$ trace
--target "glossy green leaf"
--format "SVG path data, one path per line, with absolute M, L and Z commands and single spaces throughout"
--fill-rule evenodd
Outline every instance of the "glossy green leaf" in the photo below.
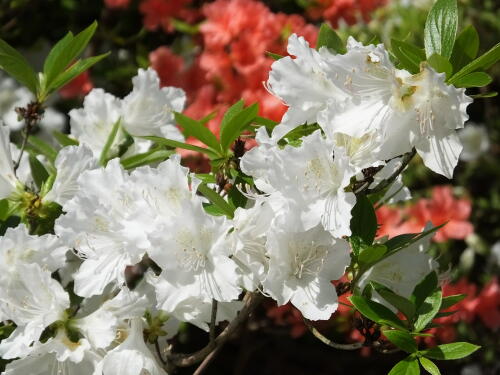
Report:
M 48 93 L 56 90 L 62 87 L 67 84 L 79 75 L 109 55 L 111 53 L 107 53 L 80 60 L 75 63 L 69 67 L 62 73 L 55 78 L 47 88 Z
M 197 121 L 186 116 L 181 113 L 175 112 L 175 119 L 182 128 L 186 136 L 192 136 L 199 140 L 208 146 L 215 150 L 220 150 L 220 146 L 219 142 L 216 137 L 208 128 L 201 124 Z
M 468 75 L 468 74 L 478 70 L 485 70 L 497 62 L 500 58 L 500 43 L 498 43 L 483 55 L 482 55 L 465 66 L 458 72 L 453 75 L 449 81 L 450 84 L 453 84 L 462 77 Z
M 274 53 L 267 51 L 266 50 L 266 55 L 276 61 L 279 60 L 284 57 L 284 56 Z
M 463 67 L 474 59 L 476 58 L 479 48 L 479 36 L 473 25 L 469 25 L 460 32 L 456 39 L 450 61 L 452 62 L 453 68 L 455 72 L 459 71 Z
M 415 287 L 410 298 L 410 299 L 414 304 L 417 310 L 417 311 L 427 298 L 428 297 L 435 292 L 438 286 L 438 280 L 436 272 L 432 271 L 418 284 Z
M 234 117 L 244 109 L 244 102 L 243 100 L 239 100 L 239 101 L 232 105 L 225 113 L 222 119 L 220 126 L 221 131 L 227 127 L 227 126 Z
M 426 20 L 424 32 L 424 39 L 426 55 L 428 57 L 437 54 L 447 58 L 451 56 L 455 40 L 458 24 L 458 15 L 457 0 L 438 0 L 431 9 Z
M 470 343 L 464 342 L 454 342 L 456 343 L 445 344 L 422 351 L 421 352 L 422 356 L 438 360 L 454 360 L 463 358 L 468 356 L 478 350 L 481 347 Z
M 465 88 L 474 87 L 484 87 L 492 82 L 492 77 L 484 72 L 475 72 L 468 74 L 457 79 L 453 84 L 457 87 L 461 87 Z
M 206 148 L 200 147 L 185 143 L 156 136 L 144 136 L 143 138 L 154 142 L 160 144 L 175 148 L 180 148 L 198 152 L 202 153 L 206 155 L 211 158 L 215 158 L 219 156 L 215 152 L 211 150 Z
M 220 195 L 205 184 L 201 183 L 198 187 L 198 191 L 202 194 L 212 203 L 216 206 L 227 216 L 231 218 L 234 216 L 234 212 L 235 208 L 233 207 L 220 196 Z
M 410 354 L 418 351 L 417 343 L 412 335 L 407 332 L 398 330 L 384 330 L 383 333 L 389 341 L 402 350 Z
M 370 265 L 374 263 L 383 257 L 383 256 L 387 251 L 387 246 L 379 244 L 374 244 L 374 245 L 361 248 L 358 257 L 358 261 L 363 265 Z
M 7 199 L 4 199 L 0 200 L 0 221 L 4 221 L 8 218 L 10 211 L 9 202 Z
M 424 357 L 420 357 L 419 359 L 420 363 L 422 366 L 429 374 L 434 375 L 441 375 L 439 368 L 430 360 Z
M 390 252 L 399 248 L 405 247 L 405 245 L 409 244 L 415 237 L 419 235 L 420 234 L 417 233 L 413 234 L 404 234 L 396 236 L 390 239 L 383 244 L 387 247 L 389 252 Z
M 418 332 L 424 329 L 434 318 L 441 308 L 442 294 L 441 290 L 435 290 L 431 295 L 427 297 L 417 311 L 417 318 L 414 325 L 416 331 Z
M 244 128 L 250 124 L 254 119 L 257 115 L 259 108 L 257 103 L 255 103 L 250 106 L 240 111 L 230 118 L 225 126 L 221 131 L 221 137 L 220 135 L 222 149 L 227 150 L 235 139 L 240 135 Z
M 46 77 L 46 86 L 49 91 L 51 87 L 57 87 L 51 84 L 57 79 L 59 82 L 59 75 L 67 70 L 68 66 L 81 54 L 88 44 L 97 29 L 97 23 L 95 20 L 91 25 L 76 35 L 69 33 L 54 46 L 47 57 L 44 64 L 44 73 Z
M 38 78 L 36 73 L 23 56 L 7 43 L 0 38 L 0 68 L 10 75 L 20 83 L 28 88 L 31 92 L 36 94 L 38 89 Z
M 323 23 L 320 28 L 317 41 L 316 48 L 318 51 L 322 47 L 326 47 L 330 50 L 336 53 L 343 54 L 347 52 L 345 45 L 337 34 L 327 23 Z
M 419 48 L 413 45 L 406 42 L 394 39 L 391 39 L 391 50 L 398 60 L 403 68 L 414 74 L 420 72 L 420 63 L 425 60 L 425 52 Z
M 33 135 L 28 136 L 28 144 L 32 147 L 34 151 L 47 157 L 49 161 L 53 163 L 55 160 L 57 156 L 57 150 L 49 144 L 48 143 Z
M 49 174 L 43 165 L 35 156 L 31 155 L 29 155 L 29 162 L 31 173 L 31 174 L 36 185 L 40 190 L 44 182 L 48 179 L 49 175 Z
M 169 157 L 176 152 L 172 150 L 152 150 L 147 152 L 134 155 L 130 157 L 126 158 L 121 161 L 122 166 L 126 169 L 131 169 L 136 168 L 140 166 L 147 165 L 154 163 L 161 162 L 169 158 Z
M 52 133 L 54 137 L 58 142 L 60 145 L 64 147 L 69 146 L 75 146 L 79 145 L 79 144 L 78 140 L 74 139 L 63 133 L 56 130 L 55 129 Z
M 482 94 L 484 93 L 472 95 L 469 96 L 475 99 L 480 98 L 490 98 L 498 96 L 498 92 L 489 92 L 487 93 Z
M 372 320 L 381 325 L 386 325 L 404 330 L 406 330 L 405 324 L 390 310 L 386 307 L 374 301 L 372 301 L 364 297 L 354 295 L 349 298 L 351 302 L 360 313 L 364 316 L 371 320 Z
M 112 155 L 109 155 L 110 150 L 112 146 L 121 127 L 120 123 L 121 123 L 120 119 L 116 121 L 112 128 L 111 132 L 109 134 L 105 144 L 101 152 L 99 160 L 99 164 L 104 167 L 111 156 Z
M 359 236 L 363 240 L 365 244 L 370 245 L 373 243 L 377 229 L 377 220 L 373 206 L 369 199 L 364 195 L 358 195 L 356 203 L 352 210 L 352 216 L 350 224 L 351 231 L 353 236 Z
M 410 356 L 397 363 L 391 370 L 388 375 L 418 375 L 420 374 L 420 370 L 418 362 L 418 360 L 412 356 Z
M 458 295 L 453 295 L 444 297 L 442 298 L 441 309 L 443 310 L 451 307 L 461 301 L 466 297 L 466 294 L 456 294 Z
M 452 73 L 453 69 L 453 68 L 450 62 L 445 58 L 437 54 L 433 54 L 435 55 L 430 56 L 427 61 L 430 66 L 439 73 L 445 73 L 446 77 L 450 77 Z
M 410 322 L 415 314 L 415 308 L 414 303 L 404 297 L 399 295 L 395 293 L 391 290 L 383 285 L 372 281 L 371 283 L 373 288 L 380 296 L 394 307 L 405 315 Z

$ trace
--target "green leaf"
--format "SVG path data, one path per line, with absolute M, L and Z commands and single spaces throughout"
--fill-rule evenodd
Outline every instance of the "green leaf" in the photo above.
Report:
M 387 246 L 379 244 L 375 244 L 371 246 L 366 246 L 361 248 L 358 257 L 358 261 L 363 265 L 370 265 L 381 259 L 383 255 L 387 252 Z
M 215 176 L 212 174 L 205 173 L 201 173 L 199 174 L 195 174 L 195 177 L 207 184 L 215 184 L 216 182 Z
M 201 124 L 197 121 L 186 116 L 181 113 L 175 112 L 175 119 L 179 125 L 183 128 L 186 136 L 192 136 L 199 140 L 208 146 L 215 150 L 220 150 L 220 146 L 219 142 L 216 137 L 208 128 Z
M 67 135 L 56 130 L 55 129 L 52 133 L 54 137 L 58 142 L 60 145 L 64 147 L 69 146 L 78 146 L 79 142 L 76 140 L 72 138 Z
M 418 375 L 420 374 L 420 370 L 418 362 L 418 360 L 412 356 L 410 356 L 405 359 L 397 363 L 391 370 L 388 375 Z
M 450 61 L 452 62 L 453 68 L 455 72 L 459 71 L 463 67 L 474 59 L 476 58 L 479 48 L 479 36 L 474 26 L 470 25 L 463 29 L 456 39 Z
M 160 137 L 154 136 L 144 136 L 140 138 L 143 138 L 152 141 L 156 143 L 164 145 L 175 148 L 180 148 L 198 152 L 205 154 L 211 158 L 216 158 L 219 156 L 215 152 L 209 149 L 200 147 L 185 143 Z
M 228 204 L 220 195 L 203 183 L 200 183 L 198 187 L 198 191 L 202 194 L 212 203 L 220 209 L 227 217 L 233 218 L 235 208 Z
M 391 342 L 396 346 L 409 354 L 417 352 L 418 348 L 416 343 L 414 337 L 407 332 L 398 330 L 384 330 L 383 333 L 387 338 Z
M 458 24 L 458 10 L 456 0 L 438 0 L 431 9 L 429 13 L 425 24 L 424 35 L 425 49 L 427 58 L 436 53 L 448 59 L 451 55 L 453 50 Z
M 410 322 L 412 320 L 415 314 L 415 307 L 413 303 L 409 300 L 404 297 L 397 294 L 385 286 L 381 284 L 372 281 L 370 283 L 375 291 L 385 300 L 393 306 L 399 311 L 403 313 L 407 318 Z
M 268 130 L 272 130 L 277 124 L 278 126 L 278 122 L 262 117 L 258 116 L 256 116 L 253 121 L 254 124 L 259 125 L 265 126 Z
M 497 62 L 500 58 L 500 43 L 498 43 L 484 54 L 471 62 L 464 67 L 458 72 L 453 75 L 449 81 L 450 84 L 455 84 L 456 81 L 462 77 L 470 73 L 481 69 L 485 70 Z
M 426 298 L 422 304 L 417 311 L 418 318 L 416 320 L 414 326 L 416 331 L 418 332 L 424 329 L 434 318 L 439 311 L 441 306 L 442 296 L 441 290 L 437 290 Z
M 97 23 L 95 20 L 91 25 L 75 36 L 69 33 L 54 46 L 47 57 L 44 64 L 44 71 L 47 91 L 56 86 L 51 84 L 56 80 L 59 81 L 60 74 L 66 71 L 68 67 L 68 65 L 80 55 L 86 47 L 97 29 Z
M 99 160 L 99 164 L 102 166 L 106 166 L 107 162 L 109 159 L 110 155 L 108 155 L 110 150 L 121 127 L 121 119 L 120 119 L 115 122 L 115 123 L 110 133 L 109 134 L 105 144 L 101 152 Z
M 383 244 L 388 248 L 389 253 L 390 252 L 399 248 L 404 247 L 412 241 L 415 237 L 419 235 L 418 233 L 414 234 L 404 234 L 396 236 L 390 239 Z
M 487 85 L 492 82 L 492 77 L 484 72 L 475 72 L 468 74 L 459 78 L 453 83 L 457 87 L 469 88 L 470 87 L 482 87 Z
M 410 299 L 414 304 L 417 310 L 417 311 L 424 302 L 428 296 L 430 296 L 437 288 L 438 284 L 438 280 L 436 272 L 432 271 L 418 284 L 415 287 L 410 298 Z
M 6 42 L 0 39 L 0 68 L 10 75 L 20 83 L 28 88 L 32 93 L 36 94 L 38 89 L 38 78 L 35 72 L 24 57 Z
M 490 93 L 479 94 L 473 95 L 471 95 L 469 96 L 475 99 L 478 98 L 489 98 L 496 97 L 498 94 L 498 92 L 488 92 Z
M 420 363 L 422 366 L 429 374 L 434 375 L 441 375 L 439 368 L 430 360 L 424 357 L 420 357 L 419 359 Z
M 453 295 L 444 297 L 442 298 L 441 309 L 443 310 L 451 307 L 461 301 L 466 297 L 466 294 L 456 294 L 458 295 Z
M 478 350 L 481 347 L 465 342 L 454 342 L 456 343 L 445 344 L 422 351 L 421 352 L 422 355 L 428 358 L 439 360 L 451 360 L 460 359 L 468 356 Z
M 404 323 L 390 310 L 386 307 L 376 302 L 360 296 L 353 295 L 349 298 L 351 302 L 360 313 L 364 316 L 371 320 L 372 320 L 381 325 L 386 325 L 404 330 L 406 330 Z
M 54 91 L 62 87 L 67 84 L 79 75 L 106 57 L 111 53 L 109 52 L 107 53 L 81 60 L 79 60 L 58 76 L 51 84 L 47 86 L 47 93 Z
M 391 49 L 393 53 L 399 61 L 403 68 L 414 74 L 420 72 L 420 63 L 425 60 L 425 52 L 421 49 L 413 45 L 406 42 L 394 39 L 391 39 Z
M 147 152 L 134 155 L 125 159 L 121 160 L 122 166 L 126 169 L 132 169 L 141 166 L 163 161 L 169 158 L 169 157 L 176 152 L 172 150 L 152 150 Z
M 224 216 L 226 215 L 224 211 L 220 208 L 217 206 L 213 204 L 203 203 L 203 207 L 206 213 L 213 216 Z
M 239 101 L 232 105 L 225 113 L 222 119 L 220 126 L 221 131 L 225 128 L 226 128 L 228 124 L 234 117 L 236 115 L 241 112 L 244 108 L 244 102 L 243 100 L 239 100 Z
M 37 137 L 31 134 L 28 138 L 28 143 L 32 146 L 34 150 L 43 155 L 47 157 L 49 161 L 53 163 L 55 160 L 57 156 L 57 151 L 49 144 Z
M 369 200 L 365 195 L 358 195 L 356 203 L 352 210 L 352 216 L 350 226 L 353 236 L 358 236 L 368 245 L 372 245 L 377 229 L 377 220 L 373 206 Z
M 433 55 L 429 57 L 427 61 L 430 66 L 435 70 L 440 73 L 445 73 L 446 77 L 450 77 L 452 73 L 453 69 L 453 68 L 450 62 L 445 58 L 444 57 L 437 54 L 433 54 Z
M 220 135 L 222 149 L 227 150 L 232 143 L 241 133 L 246 126 L 251 123 L 256 116 L 258 112 L 259 108 L 257 103 L 255 103 L 250 106 L 237 113 L 229 119 L 227 123 L 224 128 L 221 128 L 221 137 Z
M 337 34 L 327 23 L 323 23 L 320 28 L 317 41 L 316 50 L 318 50 L 322 47 L 326 47 L 336 53 L 343 54 L 347 52 L 345 45 Z
M 266 55 L 276 61 L 279 60 L 284 57 L 284 56 L 274 53 L 273 53 L 269 51 L 265 51 Z
M 9 216 L 10 212 L 9 202 L 7 199 L 3 199 L 1 200 L 0 201 L 0 221 L 5 221 L 10 215 Z
M 31 155 L 29 155 L 29 163 L 33 179 L 37 187 L 40 189 L 45 181 L 49 178 L 49 174 L 43 165 L 35 156 Z

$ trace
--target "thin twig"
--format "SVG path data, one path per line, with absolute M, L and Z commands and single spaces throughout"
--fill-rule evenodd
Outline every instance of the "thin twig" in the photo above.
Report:
M 337 343 L 329 339 L 322 334 L 312 325 L 310 321 L 305 318 L 304 317 L 304 322 L 307 327 L 315 337 L 325 344 L 333 348 L 343 350 L 357 350 L 363 347 L 363 343 L 343 344 Z
M 164 366 L 167 365 L 167 361 L 164 360 L 162 354 L 161 355 L 161 350 L 159 345 L 158 338 L 156 338 L 154 342 L 155 348 L 159 358 L 161 362 Z
M 258 305 L 264 297 L 259 293 L 255 293 L 247 292 L 244 298 L 244 306 L 236 317 L 212 343 L 210 343 L 202 349 L 194 353 L 188 354 L 172 354 L 168 355 L 169 361 L 174 365 L 180 367 L 188 367 L 201 362 L 214 350 L 222 346 L 249 316 Z
M 355 192 L 357 194 L 363 193 L 367 195 L 377 193 L 381 191 L 393 183 L 395 179 L 399 176 L 416 154 L 416 151 L 413 147 L 412 151 L 407 153 L 402 156 L 401 164 L 391 176 L 385 179 L 372 189 L 369 189 L 370 184 L 363 185 L 363 188 Z
M 214 344 L 213 343 L 216 337 L 215 332 L 217 309 L 218 305 L 216 300 L 212 298 L 212 303 L 211 318 L 210 325 L 209 330 L 210 328 L 209 335 L 210 343 Z
M 208 366 L 219 352 L 222 346 L 218 346 L 220 347 L 216 347 L 213 351 L 208 354 L 197 368 L 193 374 L 194 375 L 200 375 L 206 370 Z
M 24 133 L 24 135 L 22 143 L 19 154 L 17 160 L 13 166 L 14 174 L 16 174 L 18 168 L 19 168 L 23 154 L 27 145 L 28 138 L 29 136 L 29 132 L 28 127 L 27 127 Z

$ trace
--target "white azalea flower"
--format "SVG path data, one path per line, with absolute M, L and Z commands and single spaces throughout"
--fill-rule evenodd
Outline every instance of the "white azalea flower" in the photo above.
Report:
M 460 155 L 460 159 L 467 162 L 476 160 L 483 154 L 489 150 L 490 144 L 488 134 L 486 129 L 484 126 L 473 124 L 468 124 L 466 127 L 458 132 L 459 137 L 463 147 L 462 153 Z
M 200 199 L 186 200 L 178 215 L 172 216 L 170 220 L 166 220 L 151 236 L 152 247 L 148 253 L 153 260 L 162 268 L 162 276 L 169 282 L 182 289 L 184 295 L 196 297 L 205 296 L 222 302 L 237 299 L 240 292 L 239 282 L 235 262 L 229 258 L 229 247 L 226 239 L 226 235 L 231 225 L 222 218 L 208 215 L 204 212 Z
M 385 286 L 397 294 L 406 298 L 410 297 L 416 285 L 420 282 L 432 271 L 438 270 L 438 263 L 427 252 L 429 248 L 432 235 L 428 235 L 407 247 L 385 258 L 374 265 L 363 274 L 358 283 L 358 285 L 362 291 L 370 281 L 375 281 Z M 374 300 L 385 305 L 390 308 L 394 308 L 389 304 L 374 291 L 373 298 Z
M 271 152 L 267 152 L 269 147 L 264 148 L 266 154 L 257 146 L 243 156 L 241 163 L 242 170 L 247 174 L 254 177 L 256 186 L 268 194 L 271 201 L 276 198 L 282 203 L 286 201 L 284 210 L 278 213 L 286 221 L 289 215 L 288 210 L 300 215 L 300 230 L 310 229 L 320 222 L 336 237 L 350 234 L 350 227 L 351 211 L 355 203 L 355 194 L 343 191 L 349 184 L 351 177 L 355 175 L 356 171 L 350 164 L 342 148 L 334 150 L 334 145 L 330 140 L 323 138 L 319 129 L 312 134 L 303 138 L 300 147 L 287 146 L 281 150 L 276 146 Z M 264 133 L 266 129 L 260 128 L 259 132 Z
M 10 134 L 9 128 L 5 126 L 0 122 L 0 200 L 9 197 L 16 189 L 19 184 L 20 184 L 14 172 L 14 164 L 11 153 L 11 149 L 10 142 L 9 138 Z
M 99 365 L 99 369 L 98 373 L 104 375 L 140 375 L 144 374 L 155 375 L 167 375 L 160 365 L 155 357 L 146 345 L 143 336 L 143 321 L 139 318 L 131 319 L 130 327 L 127 334 L 127 337 L 124 342 L 106 354 L 102 361 Z
M 143 201 L 141 192 L 130 183 L 130 178 L 120 165 L 118 159 L 114 159 L 107 164 L 106 168 L 92 170 L 82 173 L 78 179 L 79 188 L 76 196 L 65 204 L 63 208 L 66 213 L 57 219 L 55 226 L 55 232 L 69 245 L 73 247 L 84 261 L 75 276 L 75 292 L 79 295 L 86 297 L 102 293 L 108 283 L 119 285 L 124 282 L 124 271 L 126 266 L 138 263 L 142 258 L 145 252 L 150 246 L 147 236 L 147 231 L 155 229 L 150 224 L 153 219 L 149 214 Z
M 268 235 L 267 247 L 270 258 L 268 275 L 263 283 L 264 291 L 268 293 L 277 301 L 278 305 L 282 305 L 290 301 L 307 319 L 316 320 L 326 320 L 335 312 L 338 306 L 336 290 L 331 281 L 339 279 L 344 273 L 350 262 L 349 249 L 347 242 L 341 239 L 336 240 L 319 225 L 305 232 L 289 232 L 275 227 Z
M 7 280 L 2 280 L 0 290 L 0 311 L 3 319 L 12 320 L 17 326 L 15 333 L 0 343 L 0 354 L 2 358 L 8 359 L 26 355 L 31 350 L 30 345 L 39 338 L 44 329 L 54 322 L 64 318 L 65 311 L 69 306 L 69 297 L 60 284 L 52 278 L 49 270 L 44 270 L 37 264 L 23 264 L 18 266 L 18 273 L 13 275 Z
M 167 323 L 172 319 L 192 324 L 203 330 L 208 331 L 209 327 L 208 323 L 211 319 L 212 299 L 207 296 L 193 296 L 166 280 L 162 275 L 156 277 L 149 272 L 146 277 L 148 283 L 154 287 L 157 304 L 157 308 L 165 312 L 171 317 Z M 232 301 L 230 302 L 218 302 L 216 322 L 220 322 L 226 320 L 230 321 L 234 319 L 244 303 L 240 301 Z M 168 330 L 167 328 L 168 335 L 173 333 Z
M 242 277 L 242 282 L 245 289 L 251 291 L 257 289 L 264 279 L 267 273 L 269 261 L 266 248 L 267 233 L 274 217 L 274 212 L 265 200 L 257 200 L 252 208 L 245 209 L 239 208 L 234 212 L 233 229 L 229 236 L 230 241 L 232 241 L 233 259 L 239 267 L 239 271 Z
M 427 167 L 450 178 L 462 148 L 454 129 L 462 128 L 467 119 L 466 108 L 473 100 L 465 95 L 465 90 L 446 85 L 444 74 L 437 73 L 426 64 L 422 64 L 420 73 L 413 75 L 403 70 L 398 70 L 393 66 L 383 45 L 364 46 L 350 37 L 347 44 L 347 54 L 335 56 L 323 48 L 319 53 L 308 47 L 305 41 L 300 42 L 295 35 L 288 40 L 291 45 L 291 53 L 298 57 L 294 60 L 288 58 L 281 59 L 273 64 L 269 82 L 272 91 L 290 107 L 283 121 L 289 129 L 305 122 L 317 122 L 330 137 L 339 132 L 359 139 L 375 132 L 382 136 L 379 158 L 384 160 L 403 154 L 415 147 Z M 316 82 L 319 78 L 322 85 L 307 85 L 307 90 L 301 85 L 293 88 L 288 82 Z M 294 93 L 291 98 L 283 94 L 292 88 Z
M 95 372 L 97 365 L 101 360 L 101 356 L 91 349 L 90 344 L 87 340 L 83 338 L 76 342 L 71 341 L 66 335 L 63 330 L 59 330 L 55 338 L 51 338 L 44 343 L 36 342 L 33 346 L 31 353 L 26 357 L 14 361 L 6 365 L 5 375 L 87 375 L 91 374 L 100 375 L 99 373 Z
M 30 235 L 24 224 L 21 224 L 14 228 L 8 228 L 3 236 L 0 237 L 0 280 L 8 280 L 11 274 L 20 272 L 18 268 L 24 264 L 36 264 L 49 271 L 53 272 L 63 266 L 65 262 L 64 255 L 67 249 L 56 236 L 49 234 L 41 235 L 43 236 Z
M 154 135 L 176 140 L 181 141 L 185 140 L 175 124 L 174 116 L 173 112 L 179 112 L 183 110 L 186 98 L 183 90 L 177 88 L 171 87 L 160 88 L 160 83 L 158 75 L 154 69 L 150 68 L 146 70 L 139 69 L 137 76 L 132 79 L 133 85 L 133 89 L 131 93 L 123 99 L 123 111 L 122 124 L 128 133 L 135 136 L 149 136 Z
M 51 201 L 59 203 L 62 206 L 69 200 L 74 197 L 78 189 L 77 178 L 85 171 L 97 168 L 97 161 L 94 157 L 91 149 L 84 144 L 78 146 L 72 146 L 66 147 L 60 150 L 56 159 L 55 164 L 57 172 L 56 178 L 51 189 L 43 199 L 45 201 Z
M 69 112 L 71 129 L 71 135 L 82 143 L 88 146 L 93 151 L 95 158 L 99 157 L 116 122 L 119 121 L 122 111 L 122 105 L 119 99 L 99 88 L 91 90 L 89 94 L 84 98 L 83 108 L 78 109 L 74 109 Z M 125 134 L 120 130 L 114 139 L 113 144 L 110 150 L 111 154 L 118 152 L 118 147 L 125 139 Z

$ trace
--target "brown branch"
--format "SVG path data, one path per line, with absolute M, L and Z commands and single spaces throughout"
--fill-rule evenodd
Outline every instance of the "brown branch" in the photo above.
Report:
M 209 329 L 211 330 L 209 332 L 210 344 L 211 342 L 212 344 L 216 337 L 215 330 L 216 323 L 217 309 L 217 301 L 214 299 L 212 299 L 212 303 L 211 318 L 210 325 Z
M 315 337 L 325 344 L 333 348 L 343 350 L 357 350 L 363 347 L 363 343 L 358 342 L 358 343 L 347 344 L 343 344 L 337 343 L 329 339 L 322 334 L 312 325 L 310 321 L 305 318 L 304 317 L 304 322 L 306 326 Z
M 231 336 L 249 316 L 262 300 L 263 296 L 259 293 L 255 293 L 247 292 L 244 298 L 244 306 L 233 321 L 231 321 L 221 334 L 206 346 L 202 349 L 194 353 L 188 354 L 172 354 L 168 355 L 168 360 L 174 365 L 180 367 L 188 367 L 201 362 L 212 352 L 217 350 L 226 343 L 226 342 Z M 209 359 L 208 361 L 204 366 L 208 365 Z M 211 357 L 213 360 L 213 355 Z

